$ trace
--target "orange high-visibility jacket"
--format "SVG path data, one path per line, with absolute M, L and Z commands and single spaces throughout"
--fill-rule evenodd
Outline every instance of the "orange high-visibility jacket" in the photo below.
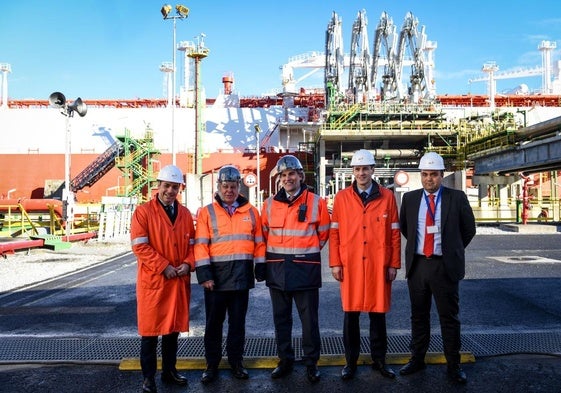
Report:
M 401 238 L 396 200 L 392 192 L 380 186 L 378 196 L 369 199 L 365 207 L 353 184 L 349 187 L 338 192 L 335 196 L 332 217 L 329 245 L 329 267 L 339 266 L 343 268 L 343 280 L 340 284 L 343 311 L 374 312 L 384 313 L 390 311 L 391 293 L 391 282 L 386 279 L 386 271 L 388 267 L 401 268 Z
M 183 263 L 191 265 L 191 271 L 195 269 L 193 252 L 195 231 L 191 211 L 176 202 L 177 216 L 173 225 L 156 196 L 150 201 L 137 207 L 133 215 L 131 227 L 131 238 L 132 250 L 136 256 L 138 263 L 136 288 L 137 294 L 137 309 L 138 329 L 140 336 L 155 336 L 188 331 L 189 323 L 190 275 L 168 279 L 162 273 L 168 265 L 177 267 Z
M 307 190 L 307 186 L 303 185 L 300 193 L 293 202 L 289 202 L 283 189 L 266 200 L 262 208 L 261 218 L 263 226 L 263 233 L 266 243 L 266 260 L 267 264 L 266 281 L 267 286 L 285 291 L 306 290 L 321 287 L 321 264 L 320 251 L 329 239 L 329 228 L 330 220 L 326 202 L 316 194 Z M 299 210 L 306 205 L 304 221 L 299 221 Z
M 239 196 L 237 200 L 240 204 L 231 217 L 218 200 L 202 208 L 198 216 L 194 249 L 198 282 L 201 283 L 213 279 L 215 284 L 214 290 L 246 290 L 254 287 L 254 263 L 265 263 L 265 249 L 259 213 L 257 209 L 249 203 L 245 197 Z

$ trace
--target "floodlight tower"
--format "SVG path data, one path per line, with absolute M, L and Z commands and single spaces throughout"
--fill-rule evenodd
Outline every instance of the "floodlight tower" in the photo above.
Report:
M 2 88 L 1 103 L 0 108 L 8 108 L 8 75 L 11 71 L 11 65 L 7 63 L 0 63 L 0 70 L 2 73 Z
M 194 68 L 194 60 L 190 58 L 187 54 L 193 49 L 195 45 L 193 41 L 180 41 L 178 44 L 177 49 L 183 53 L 183 86 L 181 86 L 180 95 L 180 106 L 193 107 L 194 96 L 194 76 L 192 72 Z
M 488 84 L 489 102 L 490 107 L 493 111 L 495 107 L 495 103 L 496 83 L 494 77 L 494 73 L 500 69 L 495 62 L 488 62 L 483 65 L 482 71 L 489 74 Z
M 195 141 L 194 164 L 194 173 L 199 176 L 202 172 L 202 154 L 201 149 L 202 143 L 202 134 L 205 130 L 205 125 L 202 116 L 202 110 L 204 103 L 200 93 L 201 92 L 200 75 L 201 77 L 200 66 L 201 60 L 208 56 L 210 50 L 204 46 L 204 40 L 205 34 L 202 33 L 196 37 L 196 44 L 187 50 L 186 55 L 194 60 L 195 70 Z
M 176 19 L 184 19 L 188 17 L 189 9 L 181 4 L 177 4 L 175 7 L 176 11 L 176 15 L 170 15 L 172 8 L 172 6 L 168 4 L 164 4 L 160 10 L 164 20 L 173 19 L 173 48 L 172 81 L 172 95 L 171 118 L 172 152 L 172 162 L 175 166 L 176 162 L 175 130 L 175 117 L 176 95 L 175 87 L 176 89 Z
M 551 56 L 551 52 L 556 48 L 556 42 L 547 41 L 543 40 L 537 48 L 542 52 L 542 71 L 543 69 L 542 78 L 542 94 L 552 94 L 551 76 L 552 72 Z
M 65 124 L 65 168 L 64 182 L 65 186 L 62 197 L 63 203 L 63 218 L 65 222 L 66 241 L 70 241 L 71 226 L 74 220 L 74 191 L 70 179 L 71 153 L 71 132 L 69 119 L 76 113 L 81 117 L 85 116 L 87 112 L 87 106 L 79 96 L 72 104 L 68 104 L 65 95 L 60 92 L 53 92 L 49 97 L 49 102 L 50 106 L 59 109 L 61 114 L 66 117 Z
M 167 98 L 167 107 L 171 109 L 173 102 L 172 80 L 173 68 L 173 64 L 170 62 L 164 62 L 160 65 L 160 69 L 164 74 L 164 94 Z
M 426 80 L 428 87 L 428 94 L 431 99 L 436 97 L 436 89 L 434 77 L 434 66 L 435 68 L 434 53 L 435 49 L 437 49 L 437 41 L 426 41 L 424 48 L 423 48 L 425 52 L 426 56 L 425 70 L 426 74 Z

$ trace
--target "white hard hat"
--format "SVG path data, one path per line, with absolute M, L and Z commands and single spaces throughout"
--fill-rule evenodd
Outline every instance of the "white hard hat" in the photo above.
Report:
M 427 152 L 421 159 L 419 165 L 419 170 L 445 170 L 444 162 L 443 158 L 438 154 L 434 152 Z
M 360 166 L 375 165 L 375 159 L 373 155 L 370 151 L 363 149 L 362 149 L 355 152 L 352 157 L 350 165 L 353 166 Z
M 184 182 L 183 175 L 181 171 L 177 166 L 173 165 L 164 166 L 160 171 L 158 175 L 157 180 L 162 181 L 173 182 L 171 183 L 185 184 Z

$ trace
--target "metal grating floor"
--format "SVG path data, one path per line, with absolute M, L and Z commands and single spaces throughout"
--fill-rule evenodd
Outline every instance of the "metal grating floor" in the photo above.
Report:
M 37 362 L 92 362 L 107 363 L 118 362 L 124 358 L 134 358 L 139 356 L 140 341 L 139 337 L 112 338 L 62 338 L 40 337 L 18 337 L 6 336 L 0 338 L 0 363 Z M 471 352 L 475 357 L 479 357 L 517 353 L 561 354 L 561 332 L 540 332 L 536 333 L 514 333 L 462 334 L 462 350 Z M 276 357 L 276 347 L 274 338 L 247 338 L 245 357 L 254 358 Z M 204 345 L 202 337 L 179 338 L 178 358 L 204 358 Z M 340 355 L 344 353 L 342 336 L 322 337 L 322 355 Z M 388 340 L 388 354 L 409 353 L 409 335 L 389 335 Z M 432 335 L 429 352 L 438 353 L 442 352 L 442 341 L 440 335 Z M 362 337 L 361 342 L 361 353 L 369 354 L 369 339 Z M 293 343 L 298 358 L 301 353 L 301 338 L 295 337 Z

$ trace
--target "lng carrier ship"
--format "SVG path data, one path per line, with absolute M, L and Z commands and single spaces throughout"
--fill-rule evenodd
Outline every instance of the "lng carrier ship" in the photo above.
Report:
M 399 27 L 388 14 L 382 13 L 370 42 L 365 10 L 361 10 L 354 21 L 349 53 L 343 52 L 342 23 L 335 11 L 327 25 L 324 51 L 296 55 L 283 66 L 279 93 L 260 97 L 241 97 L 236 93 L 234 75 L 222 75 L 223 92 L 214 99 L 206 98 L 197 76 L 209 51 L 202 42 L 180 42 L 177 47 L 184 59 L 183 82 L 177 97 L 170 93 L 170 64 L 163 63 L 161 69 L 168 78 L 167 99 L 140 99 L 68 100 L 59 91 L 41 100 L 8 100 L 9 63 L 0 64 L 2 75 L 2 99 L 0 107 L 0 129 L 4 132 L 0 152 L 0 213 L 4 219 L 17 215 L 4 228 L 19 220 L 24 233 L 25 222 L 51 221 L 46 233 L 59 233 L 63 228 L 89 226 L 89 217 L 97 217 L 105 210 L 120 210 L 123 203 L 130 207 L 149 198 L 158 170 L 173 162 L 186 174 L 186 188 L 181 197 L 192 212 L 211 201 L 216 172 L 224 164 L 235 164 L 244 175 L 242 191 L 259 207 L 264 198 L 276 192 L 275 163 L 282 154 L 297 154 L 305 167 L 307 184 L 328 201 L 351 182 L 350 156 L 358 149 L 369 149 L 376 155 L 376 180 L 399 193 L 419 186 L 415 169 L 424 151 L 436 151 L 446 159 L 448 184 L 466 190 L 479 222 L 518 222 L 524 213 L 529 220 L 547 219 L 559 221 L 560 212 L 561 156 L 557 142 L 561 128 L 561 99 L 560 62 L 551 59 L 555 43 L 543 40 L 539 46 L 543 61 L 540 67 L 501 73 L 495 63 L 483 64 L 483 75 L 470 81 L 488 83 L 488 95 L 438 95 L 434 75 L 436 42 L 428 40 L 424 28 L 413 14 L 408 13 Z M 521 144 L 546 140 L 550 156 L 522 163 L 516 161 L 496 168 L 482 159 L 498 152 L 519 151 Z M 542 76 L 542 90 L 536 94 L 523 85 L 506 95 L 495 92 L 495 80 L 523 76 Z M 318 88 L 304 88 L 306 76 L 323 71 L 325 84 Z

